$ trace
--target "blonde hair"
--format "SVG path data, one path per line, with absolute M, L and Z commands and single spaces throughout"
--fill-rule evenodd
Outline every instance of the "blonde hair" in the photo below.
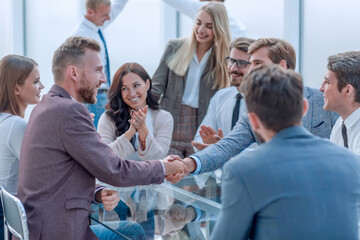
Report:
M 18 116 L 23 117 L 23 113 L 21 111 L 15 96 L 14 92 L 16 85 L 22 86 L 37 64 L 34 60 L 26 57 L 12 54 L 4 57 L 0 60 L 0 112 L 7 111 L 14 115 Z
M 205 10 L 210 15 L 212 22 L 214 37 L 213 49 L 208 61 L 210 61 L 210 69 L 211 73 L 214 78 L 213 89 L 220 88 L 218 89 L 224 88 L 229 86 L 229 79 L 226 65 L 224 60 L 229 54 L 229 46 L 231 38 L 227 12 L 223 4 L 218 2 L 211 2 L 199 8 L 198 13 Z M 184 76 L 188 69 L 196 49 L 197 43 L 195 33 L 193 30 L 191 37 L 185 38 L 182 44 L 174 54 L 167 59 L 167 66 L 179 76 Z

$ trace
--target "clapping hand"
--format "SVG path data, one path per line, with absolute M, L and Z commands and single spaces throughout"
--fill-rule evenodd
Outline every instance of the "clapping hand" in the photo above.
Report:
M 179 181 L 183 178 L 188 174 L 188 169 L 185 164 L 179 156 L 175 155 L 171 155 L 161 160 L 164 165 L 165 169 L 165 175 L 166 179 L 170 181 L 171 183 L 175 183 Z
M 200 135 L 204 144 L 212 144 L 217 143 L 220 139 L 224 137 L 222 129 L 219 128 L 217 133 L 212 127 L 209 126 L 201 125 L 199 132 Z
M 130 122 L 137 130 L 138 131 L 142 129 L 146 128 L 146 117 L 148 109 L 148 107 L 147 105 L 142 109 L 131 110 L 131 114 L 130 112 L 131 118 Z

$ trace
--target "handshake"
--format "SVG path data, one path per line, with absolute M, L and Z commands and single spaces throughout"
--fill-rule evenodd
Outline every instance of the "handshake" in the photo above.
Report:
M 196 167 L 194 168 L 195 161 L 191 158 L 187 158 L 181 159 L 179 156 L 175 155 L 169 155 L 169 156 L 161 160 L 165 168 L 165 178 L 173 184 L 178 182 L 186 176 L 189 172 L 193 172 L 194 171 Z

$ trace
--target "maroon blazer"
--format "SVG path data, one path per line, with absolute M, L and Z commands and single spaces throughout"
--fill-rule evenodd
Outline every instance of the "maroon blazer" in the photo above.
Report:
M 18 195 L 24 205 L 27 216 L 30 236 L 31 240 L 40 239 L 79 240 L 98 239 L 89 227 L 88 217 L 95 187 L 95 177 L 103 182 L 120 187 L 125 187 L 138 185 L 159 184 L 164 181 L 164 171 L 160 161 L 145 161 L 139 162 L 119 159 L 107 145 L 101 141 L 100 136 L 96 131 L 89 113 L 84 105 L 71 99 L 70 95 L 61 87 L 54 85 L 48 94 L 44 95 L 41 101 L 32 111 L 23 140 L 20 157 Z

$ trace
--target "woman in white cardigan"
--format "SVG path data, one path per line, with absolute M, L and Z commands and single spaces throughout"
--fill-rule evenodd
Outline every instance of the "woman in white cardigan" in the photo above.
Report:
M 143 160 L 160 159 L 166 157 L 170 146 L 173 127 L 173 119 L 170 113 L 159 109 L 158 99 L 151 93 L 151 88 L 152 84 L 149 76 L 143 67 L 136 63 L 126 63 L 119 68 L 115 74 L 108 93 L 109 101 L 106 106 L 106 112 L 99 118 L 98 131 L 103 141 L 108 144 L 119 157 L 134 160 Z

